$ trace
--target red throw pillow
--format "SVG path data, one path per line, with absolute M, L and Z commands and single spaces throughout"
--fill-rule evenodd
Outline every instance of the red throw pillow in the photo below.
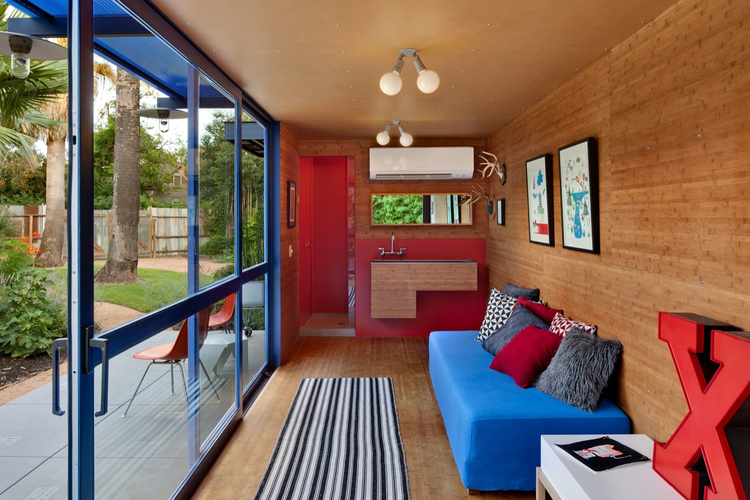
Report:
M 497 354 L 490 365 L 491 369 L 510 375 L 519 386 L 523 388 L 529 387 L 540 373 L 548 367 L 563 338 L 548 331 L 531 325 L 522 330 L 504 347 Z
M 557 310 L 546 306 L 546 305 L 530 301 L 522 297 L 519 297 L 514 309 L 521 305 L 522 305 L 548 324 L 551 323 L 557 313 L 563 314 L 563 310 Z

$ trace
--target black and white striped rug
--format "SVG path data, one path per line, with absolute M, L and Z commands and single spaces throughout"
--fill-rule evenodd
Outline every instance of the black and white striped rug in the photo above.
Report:
M 270 461 L 254 499 L 259 500 L 334 500 L 404 500 L 410 498 L 404 451 L 400 433 L 392 380 L 388 378 L 336 378 L 332 379 L 303 379 L 300 383 Z

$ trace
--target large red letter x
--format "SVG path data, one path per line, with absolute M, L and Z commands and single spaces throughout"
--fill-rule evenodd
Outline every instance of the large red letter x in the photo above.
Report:
M 653 466 L 655 471 L 687 498 L 700 499 L 699 475 L 691 470 L 703 455 L 711 484 L 704 489 L 704 499 L 746 499 L 741 477 L 731 450 L 725 427 L 735 416 L 744 417 L 742 427 L 748 427 L 746 418 L 750 416 L 750 405 L 743 405 L 750 394 L 750 341 L 746 335 L 714 330 L 711 334 L 710 359 L 720 365 L 718 371 L 707 381 L 697 355 L 705 350 L 705 325 L 694 320 L 689 314 L 680 316 L 661 312 L 659 318 L 659 338 L 667 342 L 687 401 L 688 413 L 666 444 L 655 444 Z M 738 445 L 733 439 L 732 446 L 737 450 Z M 740 445 L 746 449 L 749 443 Z

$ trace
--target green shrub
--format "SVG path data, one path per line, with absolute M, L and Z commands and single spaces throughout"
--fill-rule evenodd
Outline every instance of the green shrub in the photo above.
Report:
M 51 271 L 32 267 L 33 258 L 26 253 L 27 245 L 17 240 L 2 241 L 0 248 L 0 319 L 0 354 L 9 354 L 14 357 L 25 357 L 49 351 L 54 339 L 65 336 L 67 331 L 67 315 L 65 305 L 55 297 L 48 296 L 47 287 L 52 285 L 50 278 Z

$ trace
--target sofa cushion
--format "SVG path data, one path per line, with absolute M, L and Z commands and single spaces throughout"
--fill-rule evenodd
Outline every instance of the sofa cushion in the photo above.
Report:
M 621 355 L 622 345 L 619 341 L 611 339 L 601 339 L 582 330 L 574 328 L 567 332 L 549 366 L 540 376 L 536 386 L 538 390 L 583 410 L 594 411 L 597 407 L 610 378 Z
M 529 301 L 523 297 L 519 297 L 514 309 L 520 306 L 524 306 L 531 311 L 537 316 L 542 319 L 547 323 L 551 323 L 553 320 L 556 314 L 563 314 L 563 310 L 554 309 L 538 302 Z
M 482 343 L 482 347 L 488 352 L 494 356 L 516 335 L 527 326 L 532 325 L 542 329 L 548 329 L 549 325 L 529 310 L 524 307 L 519 307 L 514 310 L 503 326 L 502 326 Z
M 518 298 L 503 294 L 493 287 L 488 303 L 485 316 L 478 335 L 474 340 L 483 341 L 495 332 L 505 323 L 512 312 Z
M 508 282 L 503 292 L 504 294 L 516 297 L 523 297 L 531 301 L 539 301 L 540 291 L 538 288 L 534 289 L 530 289 L 519 287 L 509 282 Z
M 587 332 L 593 335 L 596 335 L 597 327 L 594 325 L 572 320 L 563 316 L 561 312 L 555 315 L 550 325 L 550 331 L 564 337 L 569 330 L 573 328 L 578 328 Z
M 517 334 L 495 357 L 490 365 L 491 369 L 510 375 L 521 388 L 528 388 L 537 377 L 541 373 L 546 369 L 562 341 L 562 337 L 540 328 L 530 325 Z
M 489 491 L 496 490 L 534 490 L 536 483 L 535 470 L 540 464 L 540 435 L 545 434 L 617 434 L 630 432 L 629 421 L 623 412 L 605 398 L 595 412 L 589 413 L 564 403 L 532 387 L 524 390 L 517 386 L 511 377 L 488 368 L 493 357 L 472 340 L 478 335 L 475 330 L 431 332 L 429 339 L 429 368 L 430 376 L 455 461 L 463 484 L 466 488 Z

